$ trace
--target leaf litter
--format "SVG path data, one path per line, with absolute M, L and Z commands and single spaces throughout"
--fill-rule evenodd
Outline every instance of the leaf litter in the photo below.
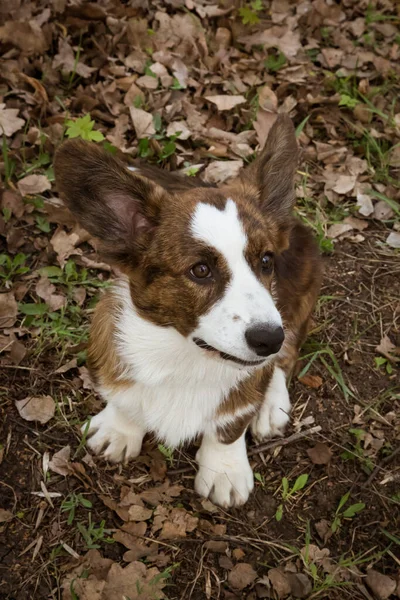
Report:
M 2 416 L 1 468 L 5 472 L 1 530 L 7 551 L 2 588 L 20 600 L 39 591 L 44 598 L 62 581 L 62 598 L 221 598 L 305 597 L 318 591 L 316 576 L 335 583 L 326 590 L 330 598 L 343 598 L 340 583 L 350 584 L 355 600 L 369 593 L 380 599 L 396 592 L 398 573 L 393 515 L 398 506 L 398 463 L 395 449 L 400 429 L 398 377 L 399 319 L 398 255 L 399 241 L 399 145 L 400 136 L 398 11 L 387 3 L 333 3 L 328 1 L 227 3 L 184 0 L 121 4 L 108 0 L 103 3 L 10 3 L 1 11 L 0 44 L 2 59 L 0 131 L 2 135 L 0 239 L 0 393 Z M 231 515 L 192 494 L 193 456 L 185 450 L 167 460 L 151 443 L 129 468 L 111 467 L 85 453 L 78 427 L 100 407 L 85 365 L 88 320 L 102 290 L 115 273 L 97 254 L 94 241 L 78 227 L 57 196 L 52 167 L 54 152 L 64 137 L 85 137 L 130 161 L 138 158 L 218 184 L 234 178 L 264 143 L 278 112 L 289 112 L 294 121 L 303 157 L 297 176 L 298 216 L 313 226 L 321 250 L 326 253 L 327 275 L 312 330 L 291 388 L 297 442 L 273 446 L 252 455 L 257 487 L 248 505 Z M 292 480 L 308 472 L 312 485 L 277 524 L 274 502 L 283 475 Z M 333 536 L 331 526 L 339 501 L 349 490 L 367 506 L 355 519 L 347 519 Z M 339 557 L 348 549 L 353 557 L 368 555 L 370 568 L 341 565 Z M 78 502 L 72 527 L 57 512 L 63 502 Z M 350 405 L 342 399 L 343 384 L 349 385 L 357 400 Z M 383 484 L 362 487 L 377 467 Z M 304 545 L 304 523 L 309 523 L 313 544 Z M 28 551 L 24 533 L 39 531 Z M 307 440 L 307 428 L 317 423 L 320 433 Z M 13 564 L 22 564 L 18 578 L 13 578 Z M 47 566 L 36 576 L 37 560 Z M 90 497 L 91 510 L 79 502 Z M 89 539 L 100 548 L 86 550 Z M 382 531 L 394 531 L 390 541 Z M 47 465 L 43 480 L 40 464 Z

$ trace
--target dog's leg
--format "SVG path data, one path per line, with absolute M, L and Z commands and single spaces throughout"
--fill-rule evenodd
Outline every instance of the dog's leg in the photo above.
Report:
M 98 454 L 104 452 L 104 457 L 112 462 L 124 462 L 139 455 L 141 450 L 143 438 L 146 432 L 137 414 L 133 419 L 131 414 L 122 407 L 118 406 L 110 400 L 105 408 L 98 414 L 91 418 L 88 433 L 87 431 L 88 439 L 87 443 L 88 447 Z M 87 425 L 83 425 L 82 430 L 85 433 Z
M 289 420 L 289 415 L 291 406 L 289 395 L 287 388 L 286 375 L 283 369 L 278 366 L 276 366 L 266 392 L 264 400 L 258 413 L 253 419 L 251 426 L 251 430 L 253 435 L 257 440 L 261 440 L 265 438 L 282 435 L 283 431 Z
M 239 438 L 231 444 L 221 443 L 216 433 L 205 433 L 200 447 L 195 458 L 200 467 L 195 480 L 195 489 L 201 496 L 208 497 L 215 503 L 225 508 L 245 504 L 254 485 L 253 473 L 248 460 L 245 439 L 245 430 Z

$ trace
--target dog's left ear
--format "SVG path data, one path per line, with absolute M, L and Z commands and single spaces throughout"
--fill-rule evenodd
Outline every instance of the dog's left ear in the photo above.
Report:
M 298 163 L 299 153 L 294 126 L 288 114 L 279 114 L 269 133 L 265 146 L 257 158 L 244 172 L 244 178 L 250 183 L 257 186 L 263 210 L 270 215 L 279 223 L 286 221 L 292 210 L 295 202 L 294 183 L 294 177 Z

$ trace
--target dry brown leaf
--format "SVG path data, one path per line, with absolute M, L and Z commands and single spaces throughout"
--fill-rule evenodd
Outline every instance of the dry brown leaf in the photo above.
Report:
M 160 535 L 160 539 L 173 539 L 177 537 L 185 537 L 187 532 L 192 532 L 197 526 L 199 521 L 198 517 L 194 517 L 183 508 L 173 508 L 168 516 L 168 520 L 164 521 L 163 527 Z
M 243 160 L 232 160 L 230 161 L 215 161 L 211 163 L 207 167 L 204 172 L 204 180 L 209 183 L 219 184 L 224 182 L 229 179 L 237 176 L 239 172 L 243 165 Z
M 318 441 L 315 446 L 307 450 L 307 453 L 313 464 L 321 465 L 325 465 L 329 463 L 332 456 L 332 452 L 330 448 L 325 444 Z
M 350 224 L 346 223 L 337 223 L 330 226 L 327 231 L 327 237 L 331 239 L 335 239 L 348 232 L 352 230 L 353 228 Z
M 257 117 L 253 124 L 255 130 L 257 135 L 257 139 L 259 143 L 261 148 L 263 148 L 267 139 L 269 132 L 273 125 L 277 117 L 277 113 L 267 111 L 260 109 L 257 112 Z
M 322 378 L 321 377 L 316 375 L 306 374 L 298 379 L 302 384 L 314 389 L 318 389 L 322 386 L 323 382 Z
M 296 598 L 307 598 L 312 591 L 312 585 L 310 580 L 306 574 L 300 573 L 289 573 L 287 574 L 291 590 L 291 594 Z
M 71 233 L 69 234 L 62 229 L 58 229 L 51 238 L 50 243 L 57 255 L 58 262 L 62 268 L 67 260 L 72 254 L 80 254 L 81 250 L 74 248 L 79 241 L 79 235 L 75 233 Z
M 49 280 L 47 276 L 42 276 L 37 283 L 35 289 L 36 293 L 40 298 L 44 299 L 52 311 L 56 311 L 65 306 L 67 302 L 66 297 L 60 294 L 55 294 L 56 288 Z
M 216 95 L 214 96 L 205 96 L 206 100 L 216 105 L 219 111 L 232 110 L 236 105 L 242 104 L 246 102 L 246 98 L 241 95 L 232 96 L 228 95 Z
M 186 121 L 174 121 L 168 125 L 166 133 L 168 137 L 179 134 L 178 137 L 179 140 L 186 140 L 190 138 L 192 134 L 191 130 L 188 127 Z
M 153 511 L 144 507 L 137 505 L 131 505 L 128 512 L 129 516 L 129 521 L 133 521 L 138 522 L 145 521 L 151 518 L 153 513 Z
M 13 292 L 9 292 L 7 293 L 0 293 L 0 328 L 8 328 L 13 326 L 16 321 L 18 312 L 18 306 Z
M 344 219 L 344 223 L 351 225 L 352 228 L 358 230 L 358 231 L 362 231 L 369 227 L 368 226 L 368 221 L 356 218 L 356 217 L 349 216 Z
M 48 46 L 42 29 L 35 20 L 21 22 L 13 21 L 7 21 L 0 29 L 0 39 L 4 44 L 8 43 L 18 48 L 28 55 L 35 54 L 41 54 L 46 51 Z
M 55 401 L 49 396 L 42 396 L 38 397 L 28 397 L 22 400 L 16 401 L 15 404 L 20 415 L 24 419 L 28 421 L 38 421 L 42 424 L 46 423 L 55 415 Z
M 54 454 L 52 458 L 49 462 L 49 469 L 56 473 L 66 476 L 70 473 L 70 465 L 69 458 L 70 460 L 71 449 L 69 445 L 63 448 Z
M 156 567 L 147 568 L 142 562 L 132 562 L 123 569 L 118 563 L 113 563 L 107 576 L 106 584 L 101 597 L 102 600 L 121 600 L 125 597 L 131 600 L 149 600 L 152 598 L 166 598 L 162 591 L 167 582 L 165 578 L 159 577 L 160 573 Z
M 4 103 L 0 103 L 0 134 L 4 132 L 5 136 L 9 137 L 21 129 L 25 124 L 25 120 L 19 117 L 18 118 L 19 109 L 10 108 L 6 108 L 6 105 Z
M 153 115 L 141 109 L 130 106 L 130 114 L 137 138 L 140 139 L 151 136 L 156 132 L 153 121 Z
M 1 202 L 1 208 L 5 208 L 10 210 L 13 215 L 18 218 L 21 218 L 25 212 L 25 208 L 26 208 L 21 196 L 18 192 L 11 190 L 4 190 L 2 195 Z
M 58 69 L 60 66 L 63 72 L 69 73 L 76 72 L 80 77 L 87 78 L 92 74 L 95 69 L 87 66 L 79 60 L 76 60 L 76 54 L 71 46 L 65 38 L 61 37 L 59 39 L 58 51 L 59 50 L 58 54 L 54 57 L 52 65 L 53 69 Z
M 33 174 L 25 177 L 18 182 L 18 188 L 22 196 L 39 194 L 51 189 L 51 183 L 45 175 L 39 175 Z
M 8 522 L 9 521 L 13 519 L 13 514 L 9 511 L 2 508 L 0 508 L 0 523 Z
M 229 572 L 228 577 L 228 581 L 231 587 L 238 590 L 242 590 L 246 587 L 250 585 L 257 578 L 257 574 L 251 564 L 247 563 L 239 563 Z
M 283 568 L 273 568 L 268 571 L 268 577 L 273 587 L 275 592 L 279 598 L 284 598 L 289 595 L 291 591 L 291 587 L 287 577 L 287 573 L 284 572 Z
M 337 177 L 335 177 L 335 182 L 331 189 L 337 193 L 341 195 L 349 193 L 353 190 L 357 179 L 357 175 L 340 175 Z
M 376 347 L 376 351 L 388 359 L 388 360 L 396 362 L 400 359 L 395 358 L 392 354 L 396 354 L 400 355 L 400 349 L 392 343 L 389 337 L 386 334 L 381 340 L 379 345 Z
M 396 232 L 391 232 L 387 238 L 386 241 L 386 243 L 390 246 L 394 248 L 400 248 L 400 233 Z
M 54 371 L 54 374 L 62 374 L 67 372 L 72 369 L 77 368 L 77 360 L 78 359 L 74 358 L 69 361 Z
M 396 589 L 397 585 L 395 580 L 371 568 L 368 570 L 366 580 L 365 580 L 368 586 L 374 594 L 378 600 L 386 600 L 393 594 Z
M 374 218 L 382 221 L 391 219 L 394 215 L 394 212 L 392 208 L 385 201 L 381 200 L 379 201 L 378 201 L 374 207 Z

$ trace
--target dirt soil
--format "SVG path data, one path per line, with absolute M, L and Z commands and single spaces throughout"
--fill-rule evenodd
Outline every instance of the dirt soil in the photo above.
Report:
M 0 1 L 0 128 L 2 132 L 0 250 L 0 600 L 57 599 L 65 600 L 297 598 L 360 599 L 400 597 L 400 185 L 400 8 L 391 2 L 311 0 L 289 1 L 172 0 L 30 1 Z M 195 446 L 172 452 L 148 438 L 140 457 L 127 466 L 113 465 L 87 453 L 79 428 L 101 406 L 84 367 L 88 326 L 96 301 L 115 275 L 97 254 L 93 239 L 77 225 L 57 196 L 52 163 L 55 150 L 69 136 L 92 140 L 129 162 L 138 159 L 219 183 L 236 174 L 263 144 L 277 112 L 290 112 L 304 156 L 297 175 L 297 214 L 313 228 L 325 258 L 325 278 L 312 329 L 291 382 L 292 419 L 285 438 L 256 445 L 249 435 L 248 445 L 255 476 L 255 490 L 246 506 L 226 512 L 193 493 Z

